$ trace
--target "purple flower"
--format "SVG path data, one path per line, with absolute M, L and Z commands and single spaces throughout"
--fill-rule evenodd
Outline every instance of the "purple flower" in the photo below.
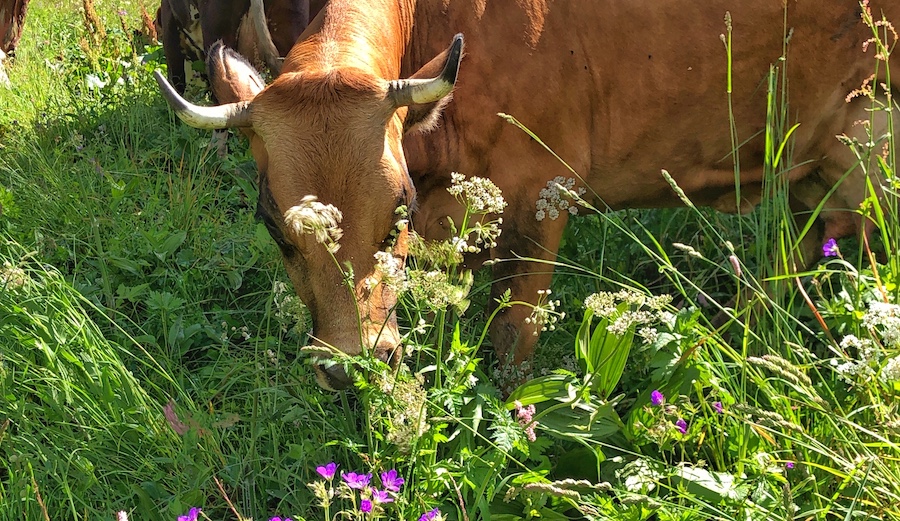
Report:
M 653 390 L 651 393 L 651 404 L 655 406 L 661 406 L 665 399 L 664 395 L 658 390 Z
M 325 479 L 330 481 L 334 477 L 336 470 L 338 466 L 335 462 L 331 462 L 323 466 L 316 467 L 316 472 Z
M 373 505 L 372 501 L 371 501 L 367 499 L 362 499 L 360 503 L 360 511 L 364 513 L 368 513 L 372 511 Z
M 432 510 L 421 515 L 418 521 L 432 521 L 440 516 L 440 512 L 438 508 Z
M 351 489 L 357 489 L 361 490 L 368 486 L 372 475 L 370 474 L 358 474 L 354 472 L 350 472 L 341 475 L 342 478 Z
M 839 249 L 835 239 L 834 238 L 830 238 L 823 244 L 822 249 L 823 255 L 826 257 L 835 257 L 839 255 Z
M 383 490 L 373 489 L 372 492 L 372 500 L 375 502 L 380 504 L 393 502 L 393 498 L 390 497 L 387 490 Z
M 281 519 L 283 518 L 276 516 L 274 517 L 273 517 L 268 521 L 293 521 L 289 518 L 284 518 L 284 520 Z
M 380 474 L 382 486 L 387 490 L 395 492 L 398 492 L 405 481 L 402 477 L 399 477 L 396 470 L 391 469 Z
M 721 401 L 717 401 L 712 403 L 712 405 L 716 412 L 720 414 L 724 413 L 723 412 L 723 406 Z
M 192 507 L 187 515 L 178 516 L 177 521 L 197 521 L 199 513 L 200 513 L 201 509 L 196 507 Z
M 679 418 L 675 423 L 675 424 L 677 428 L 681 433 L 682 434 L 686 434 L 688 427 L 688 426 L 687 422 L 683 419 Z
M 794 462 L 790 461 L 787 461 L 785 464 L 786 469 L 793 469 L 795 465 Z

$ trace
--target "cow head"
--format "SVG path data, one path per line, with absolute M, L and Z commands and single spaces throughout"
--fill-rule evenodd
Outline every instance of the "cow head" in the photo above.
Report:
M 457 35 L 450 47 L 410 79 L 390 81 L 353 67 L 287 71 L 265 88 L 252 67 L 238 55 L 218 45 L 210 51 L 207 65 L 216 98 L 232 102 L 214 107 L 201 107 L 188 103 L 175 92 L 160 73 L 155 74 L 164 95 L 182 121 L 201 129 L 239 127 L 249 139 L 259 170 L 258 214 L 281 249 L 284 263 L 297 293 L 310 310 L 313 322 L 313 344 L 355 355 L 367 349 L 386 362 L 395 363 L 400 357 L 400 338 L 394 312 L 396 294 L 383 280 L 383 272 L 376 263 L 377 252 L 389 252 L 398 263 L 405 262 L 407 229 L 397 212 L 398 207 L 412 205 L 416 191 L 408 174 L 401 141 L 404 130 L 431 119 L 453 89 L 462 51 L 462 35 Z M 325 388 L 342 389 L 351 383 L 341 364 L 316 364 L 317 381 Z M 417 77 L 438 68 L 442 71 L 436 77 Z

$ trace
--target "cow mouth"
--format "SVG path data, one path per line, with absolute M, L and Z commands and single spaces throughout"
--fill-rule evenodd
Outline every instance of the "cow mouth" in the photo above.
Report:
M 354 379 L 348 372 L 344 364 L 331 360 L 332 355 L 324 353 L 322 346 L 309 346 L 303 350 L 308 350 L 315 360 L 312 364 L 318 385 L 326 390 L 335 391 L 342 391 L 353 387 Z M 387 348 L 380 346 L 376 348 L 375 355 L 378 359 L 386 363 L 392 369 L 396 369 L 403 352 L 402 345 Z M 361 368 L 357 365 L 353 365 L 356 370 Z
M 343 366 L 339 364 L 328 365 L 320 364 L 314 364 L 314 369 L 316 376 L 316 380 L 319 386 L 326 390 L 335 391 L 342 391 L 352 386 L 353 381 Z

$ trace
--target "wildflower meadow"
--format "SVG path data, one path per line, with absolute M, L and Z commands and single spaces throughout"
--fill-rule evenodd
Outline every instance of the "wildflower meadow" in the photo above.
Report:
M 888 116 L 889 132 L 860 140 L 837 136 L 855 154 L 868 181 L 866 202 L 856 211 L 871 225 L 857 237 L 816 241 L 813 261 L 798 258 L 817 215 L 792 220 L 787 190 L 778 182 L 792 169 L 789 88 L 782 72 L 793 65 L 789 51 L 769 70 L 766 187 L 769 197 L 751 214 L 735 217 L 696 206 L 685 197 L 681 209 L 606 212 L 592 206 L 575 173 L 550 180 L 534 205 L 536 224 L 571 215 L 551 287 L 540 290 L 535 306 L 504 297 L 490 305 L 488 273 L 467 268 L 463 256 L 488 250 L 503 232 L 504 196 L 490 181 L 458 171 L 449 190 L 466 212 L 447 242 L 427 242 L 412 233 L 406 264 L 384 251 L 376 256 L 378 279 L 402 296 L 396 309 L 406 354 L 395 368 L 366 353 L 354 357 L 325 349 L 354 381 L 350 391 L 330 392 L 319 388 L 309 360 L 325 348 L 309 348 L 310 318 L 284 272 L 278 247 L 255 216 L 256 168 L 240 132 L 227 136 L 227 154 L 219 155 L 210 134 L 181 125 L 161 98 L 151 73 L 166 66 L 151 20 L 157 6 L 141 0 L 33 0 L 18 56 L 6 67 L 12 86 L 0 91 L 0 519 L 360 521 L 591 520 L 731 520 L 900 519 L 900 203 L 896 133 Z M 536 359 L 523 366 L 500 366 L 486 330 L 501 310 L 525 305 L 540 335 Z M 332 256 L 341 246 L 341 210 L 310 197 L 287 211 L 287 225 L 325 245 Z M 864 6 L 862 20 L 873 32 L 866 50 L 874 70 L 885 67 L 898 39 L 894 27 Z M 873 118 L 900 110 L 890 91 L 874 85 L 846 94 L 866 99 Z M 200 104 L 211 103 L 204 81 L 196 73 L 185 94 Z M 396 229 L 410 227 L 409 208 L 397 211 Z M 529 134 L 513 113 L 496 116 Z M 339 266 L 351 282 L 352 266 Z

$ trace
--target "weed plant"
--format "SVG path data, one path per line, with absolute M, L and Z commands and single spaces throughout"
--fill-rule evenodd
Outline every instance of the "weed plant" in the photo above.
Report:
M 566 177 L 549 183 L 544 198 L 579 212 L 563 241 L 554 286 L 543 291 L 530 319 L 545 329 L 532 378 L 513 390 L 498 387 L 522 375 L 497 370 L 489 362 L 485 276 L 462 269 L 460 254 L 487 247 L 498 237 L 503 200 L 486 179 L 455 176 L 452 192 L 468 210 L 452 240 L 436 244 L 413 240 L 407 267 L 381 252 L 378 277 L 404 295 L 398 308 L 408 355 L 396 370 L 368 356 L 335 358 L 355 376 L 356 390 L 335 395 L 318 389 L 302 353 L 309 324 L 280 267 L 277 249 L 253 216 L 255 167 L 240 140 L 232 136 L 224 159 L 209 148 L 209 136 L 175 123 L 149 75 L 162 58 L 137 4 L 49 4 L 34 0 L 17 60 L 9 72 L 14 88 L 0 92 L 0 403 L 0 519 L 110 519 L 120 510 L 133 519 L 441 519 L 900 519 L 896 397 L 900 389 L 900 336 L 896 132 L 870 136 L 865 143 L 847 139 L 869 181 L 869 198 L 859 211 L 875 226 L 859 239 L 815 245 L 826 257 L 810 270 L 799 256 L 815 215 L 793 226 L 781 173 L 789 170 L 792 129 L 785 78 L 791 52 L 770 70 L 766 202 L 750 217 L 726 216 L 685 203 L 686 210 L 603 212 L 589 206 Z M 867 14 L 874 54 L 888 56 L 897 40 L 890 27 Z M 337 248 L 337 218 L 297 226 Z M 899 109 L 889 92 L 863 92 L 875 116 Z M 525 305 L 506 298 L 496 308 Z

